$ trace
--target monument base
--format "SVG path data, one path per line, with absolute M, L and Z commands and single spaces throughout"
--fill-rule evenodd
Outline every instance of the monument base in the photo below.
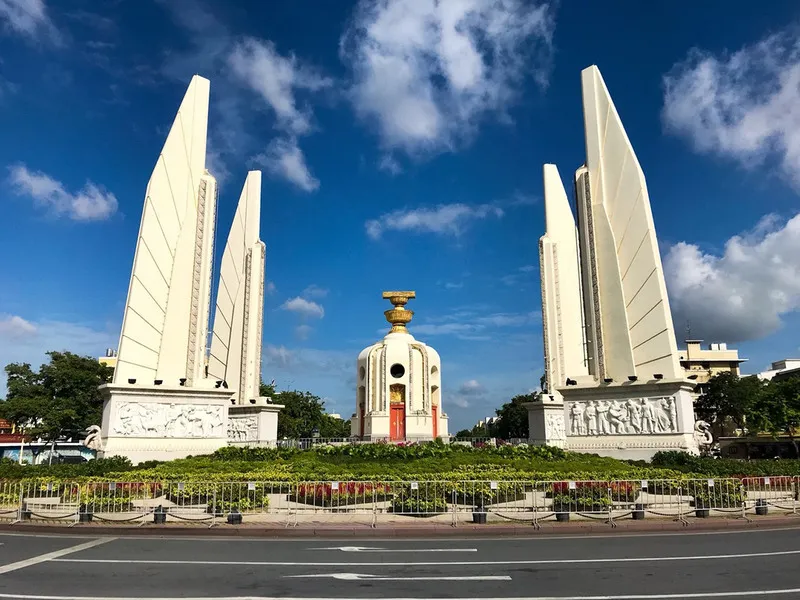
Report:
M 694 453 L 699 453 L 693 434 L 668 435 L 660 434 L 652 435 L 635 435 L 568 437 L 564 449 L 573 452 L 592 454 L 625 460 L 651 460 L 654 454 L 660 451 L 678 451 Z
M 255 403 L 247 404 L 239 404 L 230 406 L 228 410 L 228 438 L 231 446 L 250 446 L 273 447 L 277 446 L 278 413 L 285 405 L 271 404 L 271 398 L 260 397 Z
M 558 388 L 554 398 L 563 398 L 563 431 L 559 429 L 555 412 L 559 402 L 527 403 L 532 441 L 556 445 L 560 432 L 565 433 L 563 446 L 566 450 L 632 460 L 649 460 L 659 451 L 675 450 L 699 454 L 699 446 L 696 438 L 692 395 L 694 384 L 683 380 L 655 380 L 641 383 L 633 382 L 569 386 Z
M 528 409 L 529 443 L 533 445 L 547 445 L 564 448 L 565 444 L 564 408 L 563 401 L 554 395 L 543 394 L 538 401 L 523 404 Z
M 228 389 L 187 387 L 149 386 L 134 384 L 104 384 L 99 389 L 104 397 L 103 413 L 98 457 L 125 456 L 135 464 L 150 460 L 172 460 L 193 455 L 211 454 L 218 449 L 228 445 L 228 410 L 232 393 Z
M 363 426 L 359 421 L 358 415 L 353 414 L 351 418 L 351 436 L 364 441 L 431 441 L 435 439 L 449 440 L 449 433 L 448 428 L 449 418 L 445 413 L 436 417 L 432 415 L 411 413 L 404 416 L 403 435 L 394 439 L 392 435 L 390 416 L 382 412 L 376 412 L 365 416 Z M 435 430 L 436 434 L 434 437 L 434 418 L 439 419 Z

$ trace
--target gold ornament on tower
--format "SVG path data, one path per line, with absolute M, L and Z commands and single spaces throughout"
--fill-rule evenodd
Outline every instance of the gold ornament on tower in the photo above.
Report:
M 384 314 L 387 321 L 392 325 L 391 329 L 391 333 L 408 333 L 406 326 L 412 319 L 414 314 L 413 311 L 406 309 L 405 306 L 408 300 L 416 297 L 415 291 L 386 291 L 382 293 L 382 297 L 389 300 L 395 307 L 385 311 Z

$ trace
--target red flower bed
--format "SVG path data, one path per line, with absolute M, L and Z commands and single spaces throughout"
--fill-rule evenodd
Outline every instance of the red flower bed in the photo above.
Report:
M 390 484 L 367 482 L 359 482 L 349 481 L 347 482 L 338 482 L 338 489 L 334 489 L 334 484 L 330 482 L 318 483 L 304 483 L 298 484 L 296 490 L 291 496 L 292 501 L 322 506 L 334 506 L 370 502 L 384 500 L 391 495 L 392 489 Z

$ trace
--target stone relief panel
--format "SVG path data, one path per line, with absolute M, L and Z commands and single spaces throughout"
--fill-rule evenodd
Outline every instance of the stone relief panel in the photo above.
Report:
M 678 433 L 676 400 L 672 397 L 659 397 L 657 398 L 639 398 L 620 400 L 593 400 L 585 402 L 567 402 L 568 433 L 571 436 L 629 435 Z
M 545 429 L 547 440 L 565 440 L 565 431 L 563 414 L 559 414 L 551 412 L 546 414 L 545 419 Z
M 258 441 L 258 418 L 254 415 L 239 417 L 230 417 L 228 425 L 228 437 L 229 441 L 238 442 L 251 442 Z
M 193 405 L 133 402 L 123 404 L 119 407 L 116 420 L 112 428 L 113 434 L 125 436 L 165 438 L 213 438 L 225 436 L 224 427 L 226 406 L 210 405 Z

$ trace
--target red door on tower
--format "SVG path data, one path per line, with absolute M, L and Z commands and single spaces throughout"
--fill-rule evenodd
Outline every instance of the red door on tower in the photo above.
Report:
M 438 405 L 432 405 L 433 432 L 433 437 L 435 440 L 438 436 Z
M 390 414 L 390 438 L 392 441 L 405 439 L 405 408 L 404 404 L 398 404 L 392 404 Z

